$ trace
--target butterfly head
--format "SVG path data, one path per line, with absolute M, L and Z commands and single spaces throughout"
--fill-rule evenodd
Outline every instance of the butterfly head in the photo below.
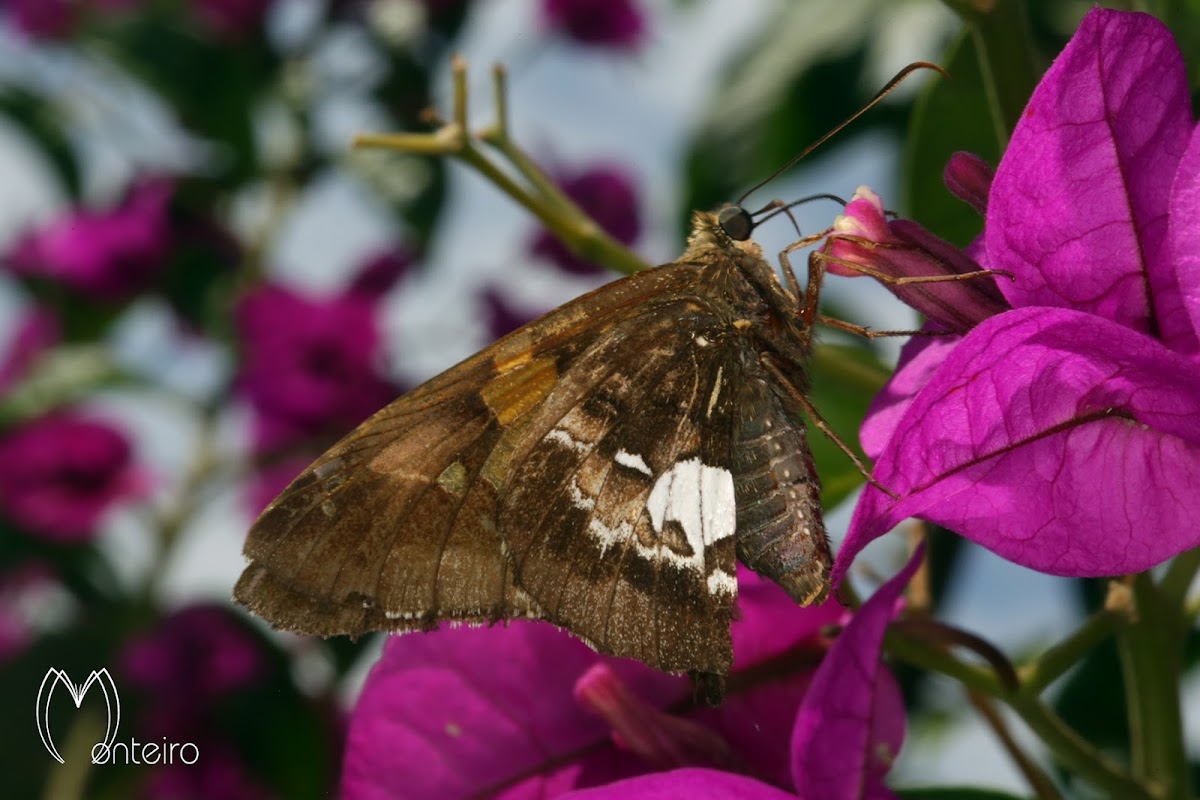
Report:
M 761 259 L 762 255 L 761 248 L 749 238 L 755 226 L 748 212 L 739 206 L 727 205 L 715 212 L 695 211 L 692 218 L 692 231 L 688 239 L 688 246 L 682 260 L 696 260 L 699 256 L 716 252 L 729 254 L 738 253 Z

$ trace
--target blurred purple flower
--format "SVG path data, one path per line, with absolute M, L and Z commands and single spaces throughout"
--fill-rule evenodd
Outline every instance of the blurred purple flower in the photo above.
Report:
M 190 4 L 199 18 L 208 28 L 220 37 L 233 40 L 244 38 L 261 29 L 274 0 L 191 0 Z
M 1093 9 L 1037 88 L 1016 129 L 988 193 L 985 231 L 976 260 L 1014 275 L 998 285 L 1013 310 L 985 318 L 964 336 L 910 342 L 894 379 L 873 406 L 861 436 L 867 453 L 878 454 L 874 477 L 899 496 L 898 500 L 866 486 L 832 573 L 837 582 L 861 547 L 908 517 L 919 517 L 950 528 L 1016 562 L 1046 573 L 1097 577 L 1141 571 L 1200 544 L 1200 495 L 1191 488 L 1200 485 L 1200 300 L 1200 132 L 1194 130 L 1186 72 L 1178 49 L 1166 27 L 1148 15 Z
M 398 796 L 446 799 L 474 796 L 513 798 L 556 796 L 575 788 L 598 785 L 650 771 L 700 765 L 743 771 L 769 783 L 790 783 L 789 733 L 813 671 L 827 647 L 820 631 L 842 615 L 833 601 L 816 608 L 799 609 L 778 587 L 743 569 L 740 573 L 739 619 L 733 624 L 735 662 L 730 694 L 719 708 L 695 708 L 689 683 L 684 678 L 663 674 L 634 661 L 598 655 L 580 641 L 545 623 L 520 621 L 505 626 L 446 629 L 427 634 L 392 637 L 368 679 L 351 720 L 342 778 L 342 800 L 378 800 Z
M 903 744 L 905 725 L 903 698 L 892 675 L 880 661 L 884 634 L 899 608 L 900 595 L 923 558 L 922 546 L 903 569 L 883 586 L 854 614 L 821 663 L 808 686 L 793 725 L 789 727 L 790 736 L 788 781 L 764 782 L 744 775 L 708 768 L 683 769 L 625 779 L 601 787 L 565 794 L 573 800 L 662 800 L 678 797 L 719 799 L 733 797 L 749 800 L 783 800 L 796 797 L 829 800 L 885 800 L 896 797 L 883 782 Z M 782 792 L 779 785 L 796 790 Z
M 15 28 L 28 38 L 34 40 L 54 40 L 65 39 L 74 33 L 80 21 L 86 14 L 96 11 L 107 13 L 129 9 L 137 4 L 139 0 L 0 0 L 0 8 L 9 18 Z
M 156 767 L 143 785 L 141 797 L 145 800 L 267 800 L 277 796 L 250 773 L 244 760 L 230 745 L 215 739 L 206 739 L 195 743 L 200 754 L 194 765 L 180 761 Z
M 256 516 L 260 514 L 314 459 L 316 455 L 298 454 L 290 454 L 260 468 L 252 477 L 248 487 L 245 500 L 248 512 Z
M 89 297 L 110 302 L 124 300 L 150 286 L 158 277 L 166 263 L 172 241 L 170 214 L 171 185 L 166 180 L 152 179 L 136 184 L 117 207 L 105 211 L 75 210 L 41 230 L 24 237 L 6 259 L 8 268 L 15 274 L 60 282 Z
M 0 357 L 0 392 L 4 391 L 23 379 L 32 363 L 44 352 L 58 342 L 60 335 L 60 327 L 57 319 L 48 309 L 36 308 L 17 323 L 11 339 L 5 351 Z
M 558 182 L 563 192 L 605 231 L 621 244 L 629 245 L 636 241 L 641 231 L 640 213 L 637 195 L 632 181 L 624 170 L 616 166 L 600 165 L 578 173 L 559 176 Z M 568 273 L 589 276 L 604 274 L 604 269 L 575 255 L 551 231 L 543 230 L 536 235 L 530 245 L 531 252 L 554 263 Z
M 397 392 L 380 374 L 378 367 L 380 344 L 373 303 L 359 295 L 347 294 L 321 298 L 309 297 L 279 285 L 265 285 L 244 296 L 235 311 L 235 323 L 241 340 L 243 360 L 237 383 L 255 411 L 256 447 L 262 453 L 297 441 L 346 431 L 392 399 Z
M 402 248 L 395 248 L 382 251 L 364 260 L 351 280 L 348 292 L 373 300 L 385 294 L 410 271 L 415 262 L 413 254 Z
M 75 24 L 73 4 L 67 0 L 3 0 L 2 8 L 14 27 L 29 39 L 40 40 L 63 39 L 73 31 Z
M 627 49 L 641 43 L 645 32 L 645 16 L 633 0 L 542 0 L 542 14 L 548 28 L 582 45 L 588 46 Z
M 9 430 L 0 437 L 0 513 L 31 534 L 59 543 L 77 543 L 93 538 L 103 515 L 117 503 L 141 496 L 148 487 L 146 476 L 135 468 L 131 444 L 124 434 L 107 423 L 86 417 L 73 410 L 52 413 Z
M 258 642 L 241 620 L 225 607 L 214 605 L 194 605 L 179 610 L 160 620 L 156 628 L 126 643 L 120 657 L 121 670 L 125 680 L 138 688 L 150 699 L 143 725 L 149 735 L 185 739 L 203 727 L 200 721 L 207 716 L 214 701 L 253 684 L 266 674 L 267 662 Z
M 480 292 L 480 299 L 483 305 L 483 317 L 487 324 L 490 335 L 493 340 L 498 339 L 535 319 L 540 314 L 528 311 L 511 303 L 505 294 L 496 287 L 489 286 Z

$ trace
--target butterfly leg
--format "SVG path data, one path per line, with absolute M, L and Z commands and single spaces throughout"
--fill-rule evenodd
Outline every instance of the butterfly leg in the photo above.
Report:
M 810 255 L 808 282 L 807 290 L 801 288 L 789 258 L 790 254 L 814 244 L 829 235 L 833 229 L 828 229 L 800 239 L 790 245 L 778 254 L 788 290 L 802 307 L 801 318 L 810 325 L 816 313 L 816 303 L 809 298 L 819 298 L 821 275 L 814 277 L 812 260 Z M 823 266 L 821 270 L 823 276 Z
M 875 330 L 822 314 L 818 314 L 816 321 L 821 324 L 868 338 L 923 336 L 941 336 L 956 335 L 957 332 L 949 330 L 891 330 L 879 331 Z
M 868 483 L 893 498 L 899 497 L 876 481 L 857 454 L 835 433 L 809 399 L 804 392 L 799 391 L 770 357 L 766 356 L 761 360 L 766 369 L 771 372 L 788 393 L 803 409 L 815 426 L 825 434 L 852 462 Z
M 843 234 L 831 237 L 825 247 L 815 251 L 810 258 L 810 271 L 812 260 L 818 260 L 824 263 L 833 263 L 893 286 L 901 286 L 914 284 L 963 281 L 987 277 L 1003 276 L 1012 279 L 1014 274 L 1004 270 L 983 269 L 966 272 L 924 276 L 894 276 L 867 265 L 833 256 L 829 251 L 832 241 L 837 240 L 845 241 L 871 249 L 913 249 L 901 244 L 876 242 L 865 238 Z

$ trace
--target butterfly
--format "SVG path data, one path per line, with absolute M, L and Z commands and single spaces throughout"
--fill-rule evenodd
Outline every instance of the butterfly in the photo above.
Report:
M 521 328 L 388 405 L 316 460 L 260 515 L 244 546 L 250 563 L 235 588 L 235 599 L 283 629 L 322 636 L 430 629 L 442 621 L 485 623 L 520 617 L 546 620 L 567 629 L 601 652 L 635 658 L 661 670 L 725 675 L 731 670 L 737 560 L 778 582 L 801 606 L 822 601 L 827 593 L 831 556 L 822 521 L 820 493 L 797 397 L 806 392 L 811 329 L 801 319 L 800 299 L 783 287 L 755 243 L 732 238 L 714 213 L 697 213 L 687 249 L 680 260 L 612 282 Z
M 778 583 L 800 606 L 823 602 L 829 591 L 831 554 L 823 523 L 819 481 L 806 439 L 805 414 L 823 426 L 806 397 L 820 270 L 811 264 L 807 291 L 785 262 L 785 286 L 750 237 L 755 217 L 736 205 L 696 214 L 685 252 L 678 260 L 614 281 L 535 320 L 403 396 L 364 422 L 301 473 L 253 524 L 244 548 L 249 563 L 235 587 L 234 598 L 281 629 L 321 636 L 430 630 L 442 623 L 487 624 L 517 618 L 544 620 L 566 629 L 600 652 L 637 659 L 659 670 L 690 673 L 710 702 L 718 699 L 733 662 L 730 626 L 735 614 L 738 561 Z

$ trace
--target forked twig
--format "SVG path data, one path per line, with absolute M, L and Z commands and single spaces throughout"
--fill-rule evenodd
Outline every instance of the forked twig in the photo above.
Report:
M 432 133 L 365 134 L 355 137 L 353 144 L 356 148 L 383 148 L 418 155 L 454 157 L 472 167 L 533 214 L 581 258 L 601 263 L 625 273 L 631 273 L 648 268 L 648 264 L 633 252 L 611 237 L 560 190 L 554 183 L 509 137 L 507 123 L 508 106 L 504 72 L 498 68 L 494 74 L 497 122 L 475 136 L 470 133 L 468 111 L 467 66 L 465 60 L 457 56 L 452 61 L 454 105 L 451 122 L 443 122 Z M 495 162 L 478 144 L 486 144 L 502 156 L 506 164 Z

